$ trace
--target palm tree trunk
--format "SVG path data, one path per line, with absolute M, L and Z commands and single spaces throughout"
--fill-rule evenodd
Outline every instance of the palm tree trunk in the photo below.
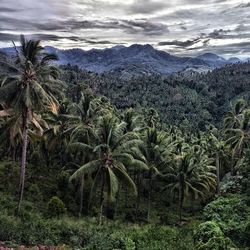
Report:
M 84 182 L 84 174 L 81 179 L 80 188 L 80 202 L 79 213 L 79 217 L 83 216 L 82 215 L 83 205 L 83 196 Z
M 22 145 L 22 154 L 21 163 L 20 178 L 19 193 L 18 210 L 18 214 L 20 213 L 21 205 L 23 198 L 24 189 L 25 181 L 26 164 L 27 156 L 28 136 L 28 110 L 26 110 L 23 116 L 23 126 Z
M 140 179 L 141 181 L 141 176 L 140 172 L 138 173 L 137 174 L 137 178 L 136 176 L 137 183 L 137 187 L 138 193 L 136 201 L 136 219 L 138 219 L 138 215 L 140 203 L 141 197 L 141 191 L 140 186 L 141 184 Z
M 119 184 L 118 189 L 118 191 L 116 195 L 116 199 L 114 209 L 114 217 L 115 217 L 117 213 L 120 200 L 120 195 L 121 187 L 119 183 L 118 186 Z
M 151 202 L 151 197 L 152 185 L 151 181 L 152 183 L 152 174 L 150 170 L 149 179 L 149 184 L 148 199 L 148 208 L 147 219 L 148 223 L 150 219 Z
M 194 198 L 195 200 L 194 194 L 191 194 L 191 212 L 193 216 L 194 214 Z
M 104 192 L 105 178 L 103 173 L 102 178 L 102 182 L 101 186 L 102 185 L 101 189 L 101 193 L 100 206 L 100 210 L 99 221 L 99 225 L 103 224 L 102 223 L 103 210 L 104 200 Z
M 184 195 L 184 189 L 182 184 L 182 180 L 180 176 L 179 191 L 179 219 L 181 224 L 182 220 L 182 211 L 183 207 Z
M 220 162 L 219 155 L 220 154 L 216 153 L 216 168 L 217 182 L 217 195 L 220 195 Z
M 16 160 L 16 148 L 14 145 L 12 148 L 12 161 L 15 162 Z
M 231 156 L 230 164 L 231 176 L 235 175 L 234 174 L 234 155 Z
M 125 190 L 125 208 L 128 208 L 128 189 L 126 185 Z

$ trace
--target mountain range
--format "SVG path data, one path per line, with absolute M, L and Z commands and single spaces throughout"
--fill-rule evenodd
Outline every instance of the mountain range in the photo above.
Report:
M 158 50 L 147 44 L 145 45 L 134 44 L 128 47 L 120 45 L 111 48 L 101 49 L 94 49 L 86 51 L 81 49 L 73 49 L 63 50 L 52 47 L 45 47 L 46 51 L 57 55 L 59 59 L 56 63 L 60 65 L 65 65 L 67 64 L 76 65 L 85 70 L 98 73 L 105 73 L 109 72 L 114 73 L 118 73 L 126 77 L 133 75 L 144 75 L 153 74 L 153 73 L 166 75 L 175 72 L 186 71 L 190 70 L 202 72 L 202 71 L 206 71 L 221 67 L 227 64 L 231 64 L 241 62 L 239 58 L 234 57 L 227 60 L 224 58 L 212 53 L 207 53 L 194 57 L 181 57 L 172 55 L 164 51 Z M 12 48 L 1 48 L 0 52 L 10 55 L 14 54 L 15 50 Z

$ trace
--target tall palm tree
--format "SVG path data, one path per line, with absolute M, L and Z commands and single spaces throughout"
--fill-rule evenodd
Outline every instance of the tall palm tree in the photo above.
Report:
M 231 104 L 231 109 L 226 115 L 224 121 L 224 128 L 228 129 L 229 128 L 235 128 L 239 126 L 243 111 L 244 111 L 247 105 L 246 101 L 243 99 L 238 99 L 234 105 Z
M 109 116 L 105 116 L 100 119 L 96 132 L 96 142 L 93 148 L 93 158 L 82 166 L 71 176 L 71 180 L 74 179 L 81 178 L 83 175 L 90 174 L 94 175 L 92 189 L 94 192 L 94 188 L 100 184 L 101 193 L 100 204 L 100 210 L 99 223 L 102 223 L 102 219 L 104 202 L 104 193 L 106 192 L 109 201 L 114 201 L 118 189 L 119 181 L 132 190 L 136 195 L 137 191 L 134 182 L 128 174 L 126 167 L 133 164 L 134 158 L 128 153 L 123 153 L 128 149 L 128 145 L 131 145 L 132 140 L 136 138 L 134 134 L 126 133 L 124 135 L 125 123 L 119 123 L 116 118 Z M 81 143 L 81 148 L 90 149 L 89 145 Z
M 210 190 L 215 188 L 216 184 L 216 175 L 213 173 L 215 170 L 214 166 L 211 166 L 212 160 L 205 156 L 199 146 L 194 145 L 194 146 L 187 148 L 183 148 L 175 155 L 174 160 L 174 164 L 172 168 L 169 168 L 169 173 L 165 175 L 169 184 L 164 188 L 170 190 L 171 194 L 177 193 L 179 200 L 179 217 L 181 223 L 182 221 L 182 214 L 184 199 L 189 197 L 193 197 L 196 199 L 199 197 L 204 197 Z
M 227 114 L 224 121 L 225 134 L 227 141 L 226 139 L 226 144 L 229 145 L 232 151 L 231 172 L 231 174 L 234 174 L 234 164 L 235 160 L 240 159 L 243 155 L 245 149 L 249 147 L 250 143 L 250 109 L 246 108 L 246 104 L 243 100 L 239 100 L 235 105 L 232 111 Z
M 139 131 L 144 127 L 143 124 L 142 119 L 143 117 L 137 114 L 135 110 L 131 108 L 128 109 L 122 113 L 122 122 L 123 120 L 126 124 L 125 132 Z
M 144 122 L 148 127 L 153 128 L 158 127 L 160 120 L 158 112 L 155 109 L 151 108 L 149 109 L 145 109 L 141 110 L 143 111 L 144 118 Z
M 209 135 L 207 143 L 208 142 L 210 154 L 215 158 L 215 162 L 217 179 L 217 185 L 216 190 L 218 195 L 220 195 L 220 181 L 221 173 L 223 169 L 223 163 L 227 162 L 229 157 L 229 148 L 224 141 L 220 139 L 212 133 Z
M 16 161 L 16 152 L 22 142 L 22 115 L 18 113 L 12 113 L 11 111 L 7 112 L 6 110 L 6 115 L 4 120 L 1 126 L 0 127 L 0 138 L 1 140 L 6 142 L 6 147 L 10 147 L 8 148 L 11 149 L 13 161 Z M 34 113 L 32 118 L 30 121 L 29 137 L 33 138 L 34 139 L 41 138 L 44 132 L 48 127 L 48 125 L 41 115 L 38 115 Z
M 70 140 L 70 134 L 68 130 L 73 119 L 74 118 L 70 115 L 69 106 L 69 101 L 65 98 L 60 101 L 60 105 L 57 110 L 57 113 L 49 112 L 43 114 L 43 118 L 47 123 L 49 125 L 47 130 L 45 130 L 42 141 L 39 145 L 38 150 L 42 159 L 46 160 L 47 167 L 53 162 L 62 165 L 60 166 L 64 166 L 66 162 L 67 152 L 67 146 Z
M 95 141 L 95 136 L 94 125 L 97 121 L 100 116 L 104 115 L 108 112 L 112 113 L 112 109 L 109 103 L 104 103 L 102 98 L 96 97 L 92 92 L 88 86 L 82 86 L 82 92 L 78 95 L 80 96 L 77 103 L 73 103 L 69 108 L 70 114 L 71 112 L 70 118 L 71 117 L 68 131 L 71 135 L 70 151 L 77 151 L 78 149 L 82 152 L 80 162 L 77 164 L 83 164 L 90 161 L 92 155 L 90 151 L 82 149 L 82 142 L 86 145 L 91 145 L 91 141 Z M 82 213 L 83 201 L 84 176 L 84 175 L 80 179 L 80 202 L 79 217 Z
M 18 212 L 20 212 L 24 190 L 28 141 L 28 133 L 30 122 L 33 118 L 35 112 L 39 112 L 43 110 L 50 109 L 56 111 L 58 104 L 55 95 L 59 90 L 58 86 L 59 82 L 57 79 L 59 75 L 58 70 L 54 67 L 47 63 L 50 61 L 56 59 L 56 56 L 45 53 L 39 41 L 30 40 L 26 40 L 22 34 L 20 40 L 21 46 L 19 50 L 16 46 L 15 48 L 17 55 L 17 59 L 16 64 L 12 65 L 6 64 L 11 73 L 5 78 L 0 90 L 0 103 L 4 103 L 6 107 L 10 108 L 12 112 L 20 114 L 22 118 L 22 152 L 20 178 L 20 186 L 18 206 Z
M 147 166 L 146 171 L 147 169 L 147 177 L 148 183 L 147 187 L 148 191 L 148 204 L 147 219 L 149 222 L 150 218 L 151 204 L 152 182 L 157 175 L 160 175 L 160 169 L 166 165 L 166 159 L 165 154 L 167 145 L 171 145 L 171 143 L 168 143 L 166 134 L 162 131 L 158 131 L 156 128 L 152 128 L 148 127 L 143 132 L 140 140 L 137 144 L 136 147 L 132 147 L 130 151 L 134 158 L 138 160 L 138 162 L 143 162 Z

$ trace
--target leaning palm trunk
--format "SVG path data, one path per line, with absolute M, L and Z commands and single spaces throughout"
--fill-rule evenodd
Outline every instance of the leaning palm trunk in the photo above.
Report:
M 24 189 L 25 181 L 26 164 L 27 156 L 28 136 L 28 111 L 27 109 L 24 113 L 23 118 L 23 130 L 22 141 L 23 139 L 22 146 L 22 156 L 21 161 L 20 180 L 19 193 L 18 210 L 18 214 L 20 213 L 21 205 L 23 198 Z

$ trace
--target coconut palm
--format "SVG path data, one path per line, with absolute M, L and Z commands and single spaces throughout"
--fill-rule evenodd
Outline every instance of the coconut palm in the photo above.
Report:
M 91 151 L 82 149 L 82 142 L 86 145 L 90 145 L 91 141 L 95 141 L 95 137 L 94 124 L 99 117 L 112 110 L 109 103 L 104 103 L 102 99 L 95 96 L 89 88 L 88 86 L 82 86 L 82 92 L 80 93 L 80 97 L 78 102 L 72 104 L 69 108 L 69 112 L 71 113 L 70 118 L 69 128 L 66 132 L 70 132 L 71 136 L 71 142 L 69 147 L 70 151 L 82 151 L 81 158 L 79 164 L 83 164 L 91 160 Z M 83 197 L 84 179 L 84 175 L 80 180 L 80 203 L 79 216 L 81 216 L 83 204 Z
M 218 195 L 220 195 L 220 180 L 221 174 L 223 170 L 223 163 L 227 162 L 229 157 L 229 153 L 230 151 L 225 141 L 221 140 L 215 135 L 212 132 L 208 138 L 207 145 L 209 145 L 209 149 L 211 156 L 213 156 L 215 160 L 216 171 L 217 179 L 217 186 L 216 190 Z
M 159 131 L 155 128 L 151 128 L 147 127 L 143 132 L 140 140 L 137 144 L 136 147 L 132 147 L 130 151 L 134 158 L 138 160 L 138 162 L 143 162 L 148 168 L 144 168 L 147 172 L 147 176 L 148 202 L 148 206 L 147 219 L 149 222 L 150 218 L 151 204 L 152 182 L 157 175 L 160 175 L 160 169 L 163 169 L 167 163 L 165 155 L 166 151 L 166 145 L 172 145 L 168 140 L 166 133 Z
M 103 222 L 102 221 L 103 208 L 105 199 L 104 195 L 106 191 L 108 201 L 113 202 L 118 191 L 119 181 L 132 190 L 135 194 L 137 193 L 135 184 L 128 174 L 126 167 L 133 164 L 134 158 L 128 153 L 124 153 L 128 149 L 128 145 L 131 145 L 132 140 L 136 138 L 135 134 L 129 133 L 124 134 L 124 130 L 126 125 L 125 122 L 119 123 L 115 117 L 110 116 L 101 117 L 96 132 L 96 142 L 93 148 L 93 158 L 82 166 L 71 176 L 71 180 L 74 179 L 80 178 L 84 175 L 91 174 L 94 176 L 92 191 L 94 191 L 95 187 L 99 185 L 101 190 L 99 223 Z M 90 149 L 89 145 L 81 143 L 82 150 Z
M 243 155 L 245 149 L 249 147 L 250 143 L 250 109 L 246 108 L 246 104 L 243 100 L 239 100 L 235 105 L 234 109 L 227 115 L 224 121 L 225 132 L 226 140 L 226 144 L 229 145 L 232 151 L 231 174 L 234 174 L 234 161 L 241 158 Z
M 6 115 L 2 124 L 0 127 L 0 138 L 1 140 L 6 142 L 6 147 L 8 147 L 12 151 L 12 155 L 13 161 L 16 161 L 16 152 L 22 142 L 22 115 L 18 113 L 13 113 L 10 111 L 6 111 Z M 41 115 L 38 115 L 34 113 L 31 120 L 30 121 L 30 125 L 28 133 L 30 139 L 34 139 L 41 138 L 44 132 L 48 127 L 48 125 Z
M 224 122 L 224 128 L 228 129 L 229 128 L 236 128 L 240 125 L 240 121 L 242 116 L 242 114 L 245 109 L 247 105 L 246 101 L 243 99 L 238 99 L 234 105 L 231 104 L 231 111 L 228 112 L 225 117 Z
M 50 109 L 56 111 L 58 105 L 55 94 L 59 92 L 59 82 L 57 79 L 59 75 L 58 71 L 55 67 L 48 64 L 49 61 L 57 59 L 54 55 L 46 54 L 40 44 L 40 41 L 26 40 L 24 36 L 21 36 L 21 45 L 20 49 L 15 48 L 17 55 L 17 60 L 15 65 L 5 64 L 11 73 L 8 74 L 4 80 L 0 89 L 0 103 L 4 103 L 5 106 L 12 110 L 13 113 L 21 114 L 22 120 L 22 155 L 20 177 L 20 188 L 18 206 L 18 212 L 20 211 L 24 190 L 28 140 L 29 142 L 28 133 L 30 123 L 34 116 L 34 113 Z
M 160 120 L 158 112 L 155 109 L 151 108 L 149 109 L 145 109 L 143 110 L 144 114 L 144 122 L 148 127 L 153 128 L 158 127 L 159 125 Z
M 57 113 L 48 112 L 43 115 L 44 120 L 48 123 L 48 129 L 44 132 L 42 141 L 39 145 L 38 149 L 40 153 L 41 158 L 47 161 L 46 162 L 47 166 L 49 166 L 53 160 L 54 163 L 58 163 L 62 166 L 64 166 L 66 162 L 67 152 L 67 146 L 70 140 L 70 133 L 68 132 L 71 122 L 73 122 L 73 119 L 69 112 L 69 102 L 66 98 L 60 101 L 60 105 L 57 110 Z
M 182 215 L 183 205 L 185 198 L 192 197 L 196 199 L 199 197 L 204 197 L 209 191 L 214 189 L 216 185 L 216 176 L 213 172 L 215 171 L 215 167 L 211 165 L 213 159 L 210 159 L 204 154 L 199 146 L 194 145 L 187 148 L 183 148 L 175 155 L 174 160 L 174 165 L 169 169 L 169 173 L 165 175 L 169 183 L 164 189 L 169 190 L 171 194 L 178 193 L 179 203 L 179 218 L 182 223 Z
M 122 115 L 122 119 L 126 124 L 125 132 L 139 131 L 143 128 L 142 117 L 143 116 L 138 115 L 134 109 L 130 108 L 125 111 L 124 111 Z

